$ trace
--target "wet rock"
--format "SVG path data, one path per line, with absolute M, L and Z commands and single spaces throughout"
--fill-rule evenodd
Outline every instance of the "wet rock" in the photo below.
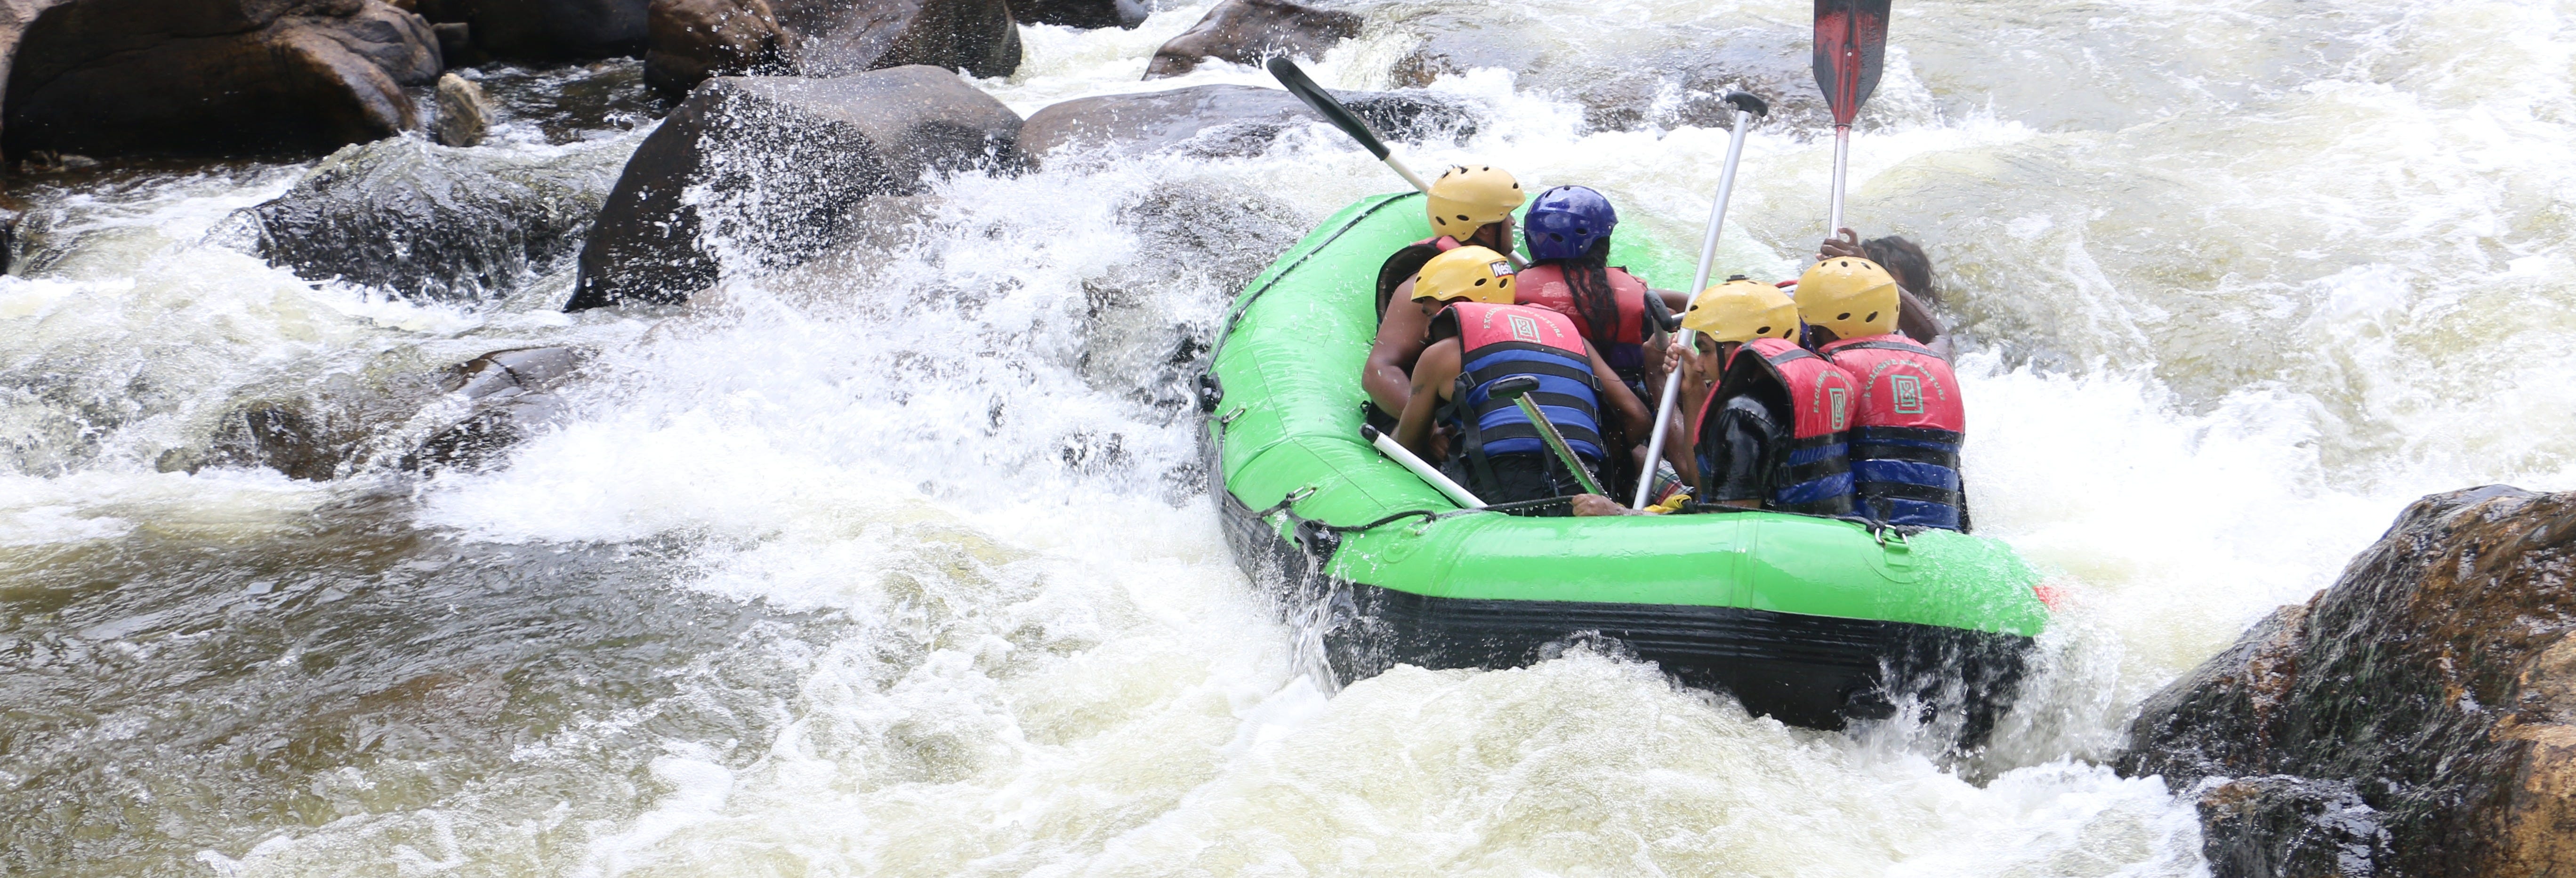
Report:
M 416 112 L 402 88 L 429 84 L 443 69 L 435 37 L 424 20 L 378 0 L 75 0 L 41 11 L 27 29 L 7 77 L 5 150 L 74 149 L 92 153 L 220 154 L 245 150 L 325 150 L 420 127 Z
M 778 0 L 772 4 L 781 23 L 798 38 L 798 73 L 808 77 L 839 77 L 871 70 L 910 65 L 924 65 L 951 70 L 962 69 L 977 77 L 1006 76 L 1016 70 L 1023 53 L 1015 19 L 1007 0 Z
M 646 0 L 420 0 L 419 11 L 431 22 L 466 24 L 475 49 L 496 58 L 524 61 L 566 61 L 637 55 L 645 50 L 647 31 Z
M 1101 275 L 1083 281 L 1087 309 L 1079 371 L 1087 383 L 1100 391 L 1118 394 L 1175 417 L 1194 411 L 1196 378 L 1215 335 L 1215 320 L 1232 296 L 1309 229 L 1315 220 L 1250 186 L 1236 184 L 1178 183 L 1159 185 L 1118 209 L 1117 221 L 1133 235 L 1137 251 Z
M 1148 19 L 1149 11 L 1136 0 L 1014 0 L 1011 5 L 1013 13 L 1020 21 L 1055 25 L 1083 29 L 1114 27 L 1133 29 Z
M 2352 562 L 2336 584 L 2303 606 L 2283 608 L 2222 654 L 2144 703 L 2118 767 L 2126 775 L 2156 775 L 2199 798 L 2207 856 L 2220 876 L 2329 875 L 2479 876 L 2557 874 L 2576 862 L 2576 726 L 2576 589 L 2576 493 L 2540 494 L 2492 486 L 2427 497 L 2410 506 L 2386 535 Z
M 1337 42 L 1358 35 L 1364 20 L 1355 13 L 1317 8 L 1283 0 L 1223 0 L 1190 29 L 1158 48 L 1144 77 L 1148 80 L 1183 75 L 1195 69 L 1203 59 L 1212 59 L 1256 66 L 1271 57 L 1286 55 L 1316 57 Z
M 1732 89 L 1761 95 L 1771 105 L 1766 124 L 1806 127 L 1829 123 L 1830 115 L 1813 81 L 1809 33 L 1787 28 L 1712 28 L 1695 25 L 1666 25 L 1618 33 L 1616 44 L 1586 44 L 1584 35 L 1564 33 L 1514 14 L 1442 12 L 1414 17 L 1399 26 L 1424 38 L 1391 69 L 1395 84 L 1421 88 L 1440 78 L 1486 67 L 1511 71 L 1519 88 L 1575 101 L 1583 105 L 1587 124 L 1598 131 L 1686 127 L 1724 127 L 1732 123 L 1732 113 L 1719 101 Z
M 786 74 L 793 63 L 795 38 L 784 30 L 767 0 L 654 0 L 650 8 L 650 46 L 645 59 L 645 79 L 654 88 L 672 97 L 682 97 L 699 83 L 714 76 Z
M 771 270 L 800 262 L 835 241 L 852 206 L 874 195 L 914 193 L 930 175 L 1014 164 L 1021 119 L 1007 107 L 945 69 L 910 66 L 839 78 L 717 78 L 702 85 L 666 118 L 630 159 L 580 254 L 580 277 L 568 311 L 629 300 L 674 303 L 711 284 L 719 274 L 718 251 L 738 270 Z
M 483 60 L 479 51 L 473 46 L 469 24 L 458 23 L 434 23 L 431 28 L 437 42 L 445 65 L 450 68 L 470 66 Z
M 436 92 L 439 115 L 435 128 L 436 139 L 442 144 L 455 147 L 469 147 L 481 144 L 491 126 L 491 110 L 479 86 L 450 72 L 441 76 L 437 83 Z
M 1030 116 L 1019 138 L 1022 151 L 1036 160 L 1058 152 L 1061 158 L 1133 155 L 1170 149 L 1199 156 L 1253 155 L 1265 151 L 1282 132 L 1323 120 L 1284 90 L 1231 85 L 1209 85 L 1159 92 L 1083 98 L 1051 105 Z M 1417 139 L 1439 134 L 1465 137 L 1474 131 L 1472 109 L 1450 98 L 1417 91 L 1334 93 L 1358 115 L 1389 139 Z
M 573 255 L 615 180 L 629 140 L 592 142 L 545 159 L 453 149 L 405 136 L 346 148 L 320 162 L 286 194 L 238 214 L 235 221 L 247 224 L 252 248 L 264 258 L 313 280 L 335 278 L 404 295 L 467 302 L 510 291 Z
M 454 369 L 444 384 L 449 391 L 473 402 L 465 417 L 426 440 L 401 462 L 404 469 L 423 471 L 457 467 L 474 468 L 490 462 L 501 451 L 563 421 L 568 411 L 560 399 L 547 391 L 572 374 L 582 360 L 581 352 L 563 346 L 489 352 Z
M 0 0 L 0 83 L 5 83 L 25 30 L 43 10 L 59 5 L 68 0 Z M 5 135 L 5 128 L 0 128 L 0 135 Z
M 19 248 L 19 228 L 24 215 L 24 211 L 7 204 L 0 204 L 0 274 L 6 274 L 16 261 Z

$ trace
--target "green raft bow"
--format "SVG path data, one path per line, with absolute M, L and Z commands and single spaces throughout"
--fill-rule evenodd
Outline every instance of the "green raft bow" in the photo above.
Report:
M 1317 627 L 1334 673 L 1353 681 L 1402 663 L 1435 668 L 1521 666 L 1587 641 L 1659 666 L 1683 684 L 1732 694 L 1751 712 L 1798 725 L 1834 730 L 1850 719 L 1885 718 L 1904 701 L 1961 711 L 1963 740 L 1980 741 L 2011 697 L 2048 612 L 2035 593 L 2037 577 L 2008 547 L 1992 539 L 1938 530 L 1904 535 L 1852 521 L 1768 512 L 1596 518 L 1532 517 L 1465 510 L 1363 440 L 1361 369 L 1377 324 L 1373 290 L 1380 263 L 1393 250 L 1430 235 L 1416 193 L 1371 197 L 1340 211 L 1253 280 L 1232 308 L 1201 386 L 1210 472 L 1220 477 L 1227 539 L 1255 582 L 1277 587 L 1288 618 Z M 1667 281 L 1689 273 L 1632 241 L 1619 238 L 1615 260 Z

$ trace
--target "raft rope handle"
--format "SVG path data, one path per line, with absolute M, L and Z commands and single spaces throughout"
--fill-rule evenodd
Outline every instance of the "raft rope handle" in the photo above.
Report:
M 1219 422 L 1220 427 L 1229 426 L 1234 421 L 1247 412 L 1251 406 L 1245 403 L 1227 414 L 1220 417 Z

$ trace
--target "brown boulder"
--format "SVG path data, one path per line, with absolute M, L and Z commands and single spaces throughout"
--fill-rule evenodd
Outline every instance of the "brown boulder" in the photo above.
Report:
M 772 5 L 781 24 L 799 39 L 797 72 L 806 77 L 835 77 L 891 67 L 917 65 L 964 70 L 977 77 L 1005 76 L 1016 70 L 1023 52 L 1013 13 L 1006 0 L 780 0 Z
M 649 9 L 649 49 L 645 57 L 645 80 L 651 87 L 674 97 L 683 96 L 698 83 L 716 76 L 785 74 L 792 66 L 796 40 L 781 25 L 767 0 L 654 0 Z
M 1322 122 L 1322 118 L 1286 91 L 1235 85 L 1207 85 L 1149 93 L 1097 96 L 1053 104 L 1031 115 L 1019 135 L 1021 153 L 1041 162 L 1051 153 L 1064 152 L 1066 156 L 1114 157 L 1170 150 L 1201 156 L 1258 154 L 1289 129 Z M 1384 137 L 1402 139 L 1443 133 L 1472 134 L 1474 114 L 1466 107 L 1426 92 L 1337 92 L 1333 93 Z
M 1342 11 L 1320 9 L 1284 0 L 1224 0 L 1197 24 L 1158 48 L 1143 79 L 1175 77 L 1193 71 L 1203 59 L 1211 58 L 1246 65 L 1257 65 L 1272 57 L 1284 55 L 1315 57 L 1338 42 L 1358 34 L 1364 21 L 1359 15 Z
M 1113 27 L 1132 29 L 1142 24 L 1150 14 L 1137 0 L 1013 0 L 1011 5 L 1014 15 L 1022 21 L 1085 29 Z
M 838 240 L 853 208 L 874 196 L 915 193 L 932 176 L 970 168 L 1014 165 L 1021 119 L 1003 104 L 943 68 L 908 66 L 839 78 L 729 77 L 709 80 L 667 116 L 628 161 L 580 252 L 577 288 L 566 310 L 579 310 L 629 300 L 675 303 L 716 281 L 721 267 L 711 250 L 721 250 L 734 268 L 764 270 L 794 264 Z
M 2238 644 L 2143 704 L 2118 767 L 2127 775 L 2158 775 L 2200 801 L 2206 855 L 2219 876 L 2345 875 L 2508 876 L 2566 874 L 2576 866 L 2576 721 L 2576 548 L 2576 493 L 2541 494 L 2494 486 L 2426 497 L 2409 507 L 2383 539 L 2352 561 L 2336 584 L 2304 605 L 2285 608 L 2252 630 Z
M 74 0 L 40 12 L 26 30 L 6 85 L 6 150 L 74 150 L 86 153 L 219 154 L 243 150 L 325 150 L 420 127 L 404 86 L 430 84 L 443 66 L 434 35 L 424 20 L 377 0 L 219 0 Z

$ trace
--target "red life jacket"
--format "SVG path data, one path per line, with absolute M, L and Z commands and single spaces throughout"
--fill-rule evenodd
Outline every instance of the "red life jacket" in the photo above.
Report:
M 1700 445 L 1710 414 L 1732 397 L 1770 387 L 1784 394 L 1793 413 L 1792 434 L 1785 458 L 1772 462 L 1764 506 L 1771 509 L 1820 515 L 1846 515 L 1854 510 L 1854 482 L 1848 458 L 1847 431 L 1852 427 L 1857 395 L 1854 378 L 1829 360 L 1780 338 L 1760 338 L 1743 344 L 1732 353 L 1718 385 L 1712 389 L 1691 432 L 1695 447 Z
M 1547 308 L 1571 318 L 1587 340 L 1591 341 L 1614 370 L 1633 384 L 1643 377 L 1643 344 L 1649 336 L 1645 297 L 1651 294 L 1646 284 L 1619 267 L 1607 270 L 1617 311 L 1616 326 L 1592 327 L 1559 263 L 1535 264 L 1519 272 L 1515 294 L 1516 304 Z
M 1490 396 L 1490 385 L 1505 378 L 1526 374 L 1537 379 L 1540 387 L 1529 395 L 1531 400 L 1555 426 L 1579 457 L 1598 462 L 1605 447 L 1600 435 L 1598 386 L 1584 342 L 1571 320 L 1550 310 L 1525 306 L 1460 302 L 1435 316 L 1430 335 L 1436 340 L 1454 333 L 1461 344 L 1461 370 L 1443 418 L 1458 423 L 1470 458 L 1481 474 L 1485 455 L 1511 453 L 1549 454 L 1541 435 L 1516 404 Z
M 1913 339 L 1894 333 L 1835 341 L 1819 352 L 1849 373 L 1860 391 L 1850 450 L 1856 497 L 1873 519 L 1889 523 L 1964 530 L 1964 498 L 1959 473 L 1959 448 L 1964 439 L 1965 418 L 1957 380 L 1948 362 Z

